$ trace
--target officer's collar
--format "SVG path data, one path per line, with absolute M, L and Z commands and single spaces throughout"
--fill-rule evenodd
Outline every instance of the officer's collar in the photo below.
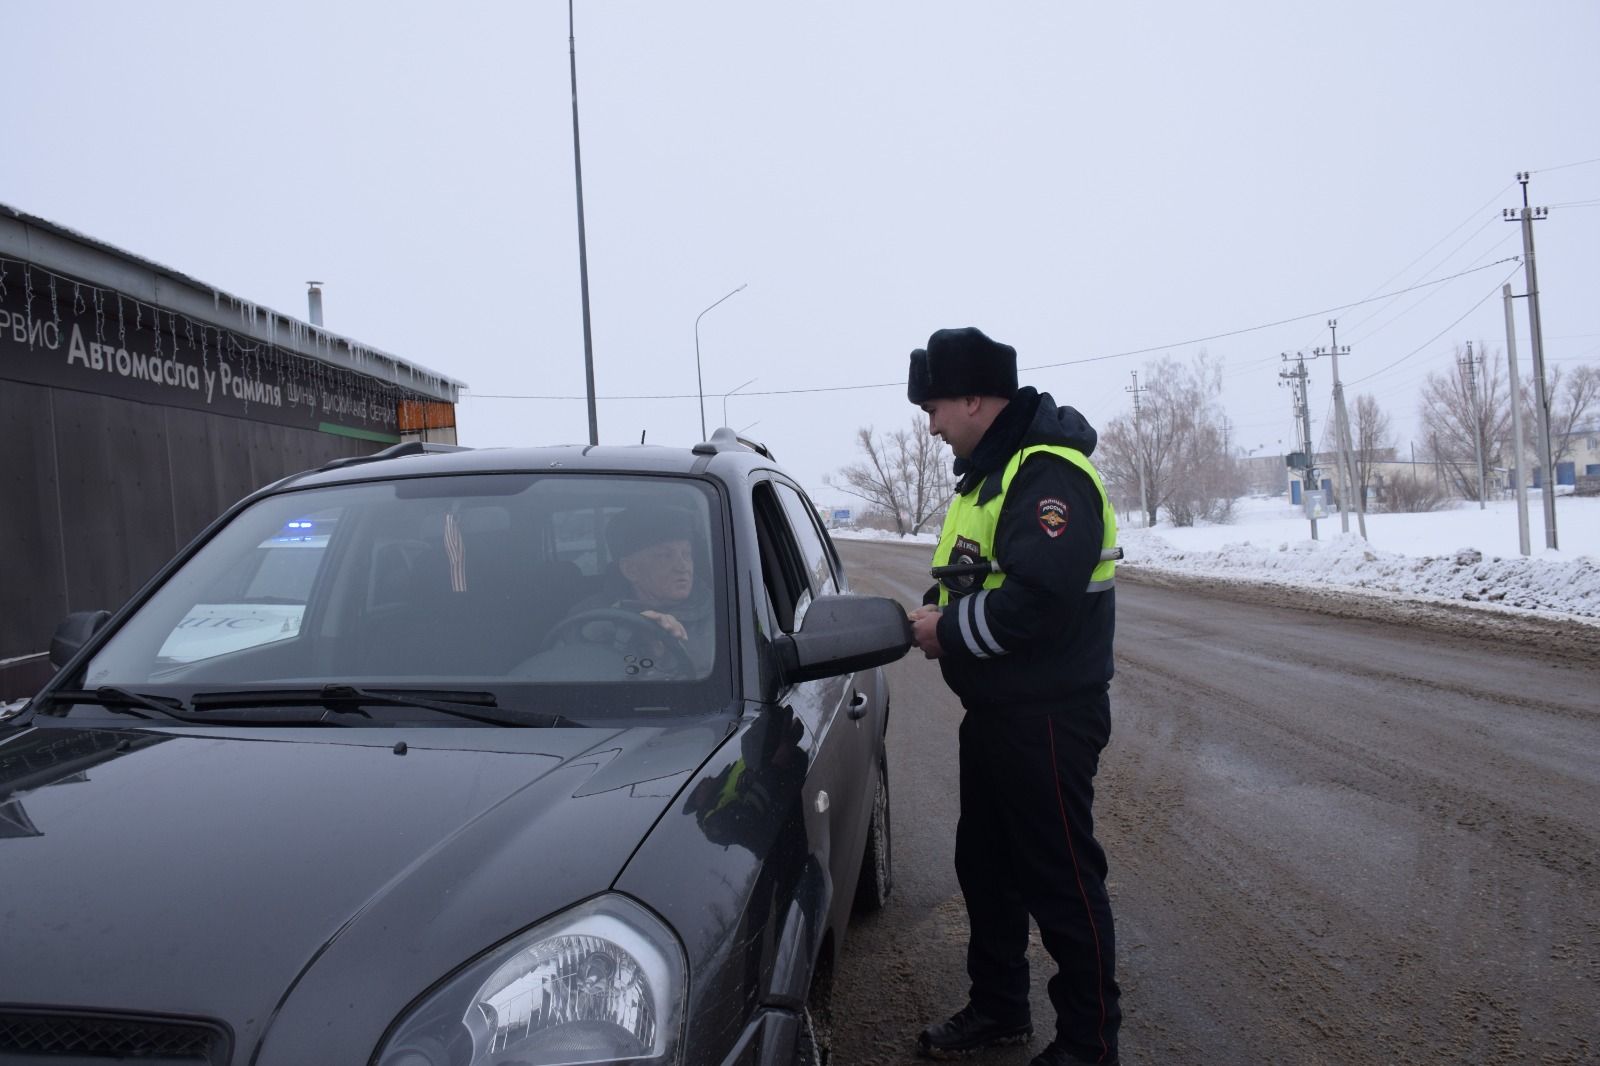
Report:
M 969 458 L 956 460 L 953 469 L 959 480 L 955 490 L 958 495 L 965 495 L 982 482 L 978 502 L 981 506 L 1000 492 L 1000 479 L 987 476 L 1004 467 L 1019 448 L 1037 412 L 1040 400 L 1039 392 L 1032 387 L 1022 387 L 999 413 L 981 439 Z

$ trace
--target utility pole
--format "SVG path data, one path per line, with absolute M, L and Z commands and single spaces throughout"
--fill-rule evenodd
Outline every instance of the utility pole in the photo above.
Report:
M 1145 450 L 1140 417 L 1140 393 L 1148 391 L 1148 387 L 1141 388 L 1137 381 L 1137 371 L 1131 371 L 1133 385 L 1124 389 L 1133 395 L 1136 436 L 1136 451 L 1141 499 L 1141 509 L 1142 525 L 1148 528 L 1150 521 L 1145 469 Z
M 1341 380 L 1338 369 L 1338 357 L 1341 352 L 1348 354 L 1350 349 L 1347 345 L 1341 350 L 1337 344 L 1337 319 L 1329 319 L 1328 324 L 1332 334 L 1330 349 L 1314 349 L 1313 356 L 1331 355 L 1336 420 L 1335 437 L 1339 455 L 1340 477 L 1344 487 L 1339 496 L 1342 532 L 1349 533 L 1349 507 L 1347 496 L 1354 494 L 1357 501 L 1358 523 L 1361 538 L 1366 539 L 1364 495 L 1360 486 L 1356 485 L 1355 464 L 1352 453 L 1351 436 Z
M 1471 396 L 1471 413 L 1473 421 L 1473 440 L 1479 476 L 1480 510 L 1486 509 L 1486 475 L 1484 461 L 1482 435 L 1482 414 L 1475 370 L 1476 363 L 1470 339 L 1467 343 L 1466 359 L 1458 362 L 1466 368 L 1468 386 Z
M 1530 556 L 1530 540 L 1523 446 L 1524 440 L 1520 396 L 1519 373 L 1515 343 L 1514 319 L 1511 288 L 1508 283 L 1502 287 L 1506 329 L 1513 430 L 1513 470 L 1512 477 L 1517 505 L 1520 554 Z
M 1548 216 L 1547 207 L 1529 207 L 1528 196 L 1529 172 L 1518 172 L 1517 179 L 1522 185 L 1523 206 L 1519 212 L 1505 208 L 1502 215 L 1507 221 L 1520 220 L 1523 240 L 1525 269 L 1537 411 L 1540 458 L 1542 473 L 1546 544 L 1550 548 L 1558 548 L 1554 488 L 1555 472 L 1552 465 L 1549 420 L 1549 403 L 1544 366 L 1532 223 Z
M 1312 442 L 1312 433 L 1307 392 L 1308 377 L 1303 353 L 1296 353 L 1296 368 L 1280 370 L 1280 387 L 1283 381 L 1290 382 L 1295 414 L 1301 431 L 1300 451 L 1303 491 L 1303 499 L 1310 525 L 1311 537 L 1314 541 L 1319 539 L 1315 511 L 1310 505 L 1309 491 L 1319 491 L 1320 487 L 1315 490 L 1310 488 L 1315 482 L 1317 472 Z M 1287 364 L 1289 360 L 1287 353 L 1282 353 L 1281 358 Z

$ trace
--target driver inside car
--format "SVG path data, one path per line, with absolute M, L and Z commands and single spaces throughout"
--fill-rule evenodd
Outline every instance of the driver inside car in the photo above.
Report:
M 692 517 L 686 512 L 675 508 L 638 506 L 613 514 L 606 527 L 606 542 L 620 580 L 613 592 L 594 595 L 576 604 L 569 617 L 607 608 L 635 613 L 653 623 L 661 635 L 653 642 L 645 637 L 645 627 L 624 627 L 600 619 L 581 626 L 582 639 L 600 643 L 637 644 L 635 659 L 643 669 L 670 672 L 675 657 L 664 643 L 674 641 L 686 651 L 699 676 L 708 672 L 715 654 L 714 612 L 708 582 L 696 580 L 697 538 Z

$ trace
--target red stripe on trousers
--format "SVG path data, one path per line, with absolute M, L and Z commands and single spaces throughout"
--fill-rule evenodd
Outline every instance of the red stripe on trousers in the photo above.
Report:
M 1104 1039 L 1105 1010 L 1103 987 L 1103 973 L 1104 969 L 1097 929 L 1090 904 L 1084 889 L 1071 833 L 1070 823 L 1066 814 L 1057 765 L 1053 726 L 1053 722 L 1047 716 L 1046 720 L 1049 733 L 1052 771 L 1055 776 L 1058 804 L 1074 868 L 1075 878 L 1094 940 L 1097 966 L 1097 992 L 1100 1008 L 1100 1040 L 1102 1047 L 1101 1062 L 1110 1054 Z

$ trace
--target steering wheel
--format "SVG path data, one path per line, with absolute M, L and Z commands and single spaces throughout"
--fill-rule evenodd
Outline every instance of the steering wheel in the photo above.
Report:
M 605 622 L 620 626 L 652 641 L 659 641 L 667 661 L 660 669 L 671 676 L 693 678 L 697 670 L 684 642 L 674 637 L 656 622 L 637 613 L 617 608 L 598 608 L 580 612 L 562 620 L 547 634 L 540 651 L 550 650 L 561 644 L 569 633 L 575 632 L 580 639 L 594 643 L 605 643 L 624 653 L 628 674 L 656 668 L 656 663 L 646 656 L 634 656 L 627 648 L 626 641 L 613 639 L 598 642 L 583 632 L 590 623 Z

